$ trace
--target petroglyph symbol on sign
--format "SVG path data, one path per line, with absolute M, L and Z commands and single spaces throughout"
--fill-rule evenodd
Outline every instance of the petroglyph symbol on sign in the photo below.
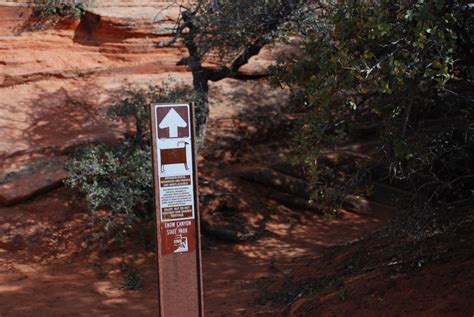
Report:
M 190 143 L 183 141 L 178 141 L 177 144 L 178 148 L 160 149 L 160 170 L 163 174 L 165 171 L 165 165 L 178 164 L 184 164 L 185 170 L 189 170 L 187 160 L 187 147 Z M 181 148 L 180 145 L 184 145 Z
M 187 252 L 188 250 L 188 240 L 186 236 L 178 235 L 177 235 L 174 240 L 174 245 L 176 249 L 175 249 L 174 253 L 183 252 Z
M 158 118 L 159 138 L 172 138 L 185 137 L 189 136 L 188 129 L 186 129 L 188 126 L 188 119 L 187 108 L 183 107 L 172 107 L 168 108 L 163 108 L 158 114 Z M 166 115 L 164 111 L 167 111 Z

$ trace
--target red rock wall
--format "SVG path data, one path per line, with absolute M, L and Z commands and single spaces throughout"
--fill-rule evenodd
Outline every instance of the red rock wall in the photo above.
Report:
M 148 7 L 90 8 L 80 20 L 65 20 L 53 19 L 38 21 L 31 17 L 31 8 L 8 6 L 0 6 L 0 98 L 0 205 L 16 203 L 58 185 L 67 174 L 61 169 L 66 153 L 72 148 L 96 141 L 112 141 L 121 137 L 128 127 L 112 125 L 106 118 L 107 108 L 133 86 L 143 88 L 171 80 L 191 85 L 191 75 L 186 66 L 177 66 L 177 62 L 188 54 L 181 45 L 157 48 L 156 44 L 170 37 L 173 24 L 179 13 L 176 7 L 163 5 L 155 10 Z M 264 74 L 268 63 L 264 56 L 255 58 L 242 70 L 241 75 L 254 76 Z M 222 94 L 220 87 L 217 92 Z
M 22 7 L 0 6 L 0 96 L 0 205 L 13 204 L 60 185 L 63 178 L 67 175 L 62 168 L 66 152 L 72 147 L 98 140 L 111 141 L 122 136 L 127 127 L 113 125 L 106 118 L 106 112 L 109 105 L 120 96 L 123 91 L 132 87 L 145 87 L 151 84 L 158 84 L 171 78 L 191 82 L 186 67 L 175 65 L 184 54 L 181 47 L 156 49 L 155 44 L 168 37 L 166 32 L 155 34 L 154 29 L 172 19 L 173 13 L 168 12 L 159 22 L 154 23 L 140 12 L 140 8 L 124 8 L 121 16 L 112 9 L 109 15 L 106 9 L 88 12 L 81 20 L 66 20 L 38 21 L 31 18 L 31 9 Z

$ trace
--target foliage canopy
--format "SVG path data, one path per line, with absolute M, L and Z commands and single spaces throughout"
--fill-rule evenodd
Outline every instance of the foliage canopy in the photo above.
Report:
M 215 82 L 230 77 L 236 76 L 240 68 L 249 62 L 250 58 L 258 54 L 265 45 L 271 43 L 286 26 L 297 20 L 307 12 L 306 8 L 308 1 L 298 0 L 249 0 L 235 1 L 223 0 L 219 1 L 199 0 L 188 7 L 181 5 L 182 10 L 174 32 L 175 36 L 169 40 L 161 43 L 160 46 L 170 45 L 178 41 L 182 41 L 188 52 L 188 56 L 179 62 L 189 67 L 193 76 L 193 87 L 199 97 L 196 101 L 196 126 L 197 144 L 198 150 L 203 143 L 209 111 L 208 106 L 208 99 L 209 81 Z M 208 67 L 204 62 L 213 63 L 215 67 Z
M 275 82 L 291 87 L 293 92 L 292 105 L 294 110 L 307 112 L 309 117 L 297 137 L 299 160 L 307 166 L 315 189 L 313 198 L 333 210 L 340 205 L 345 194 L 349 192 L 364 193 L 368 174 L 378 173 L 380 179 L 387 178 L 426 198 L 424 202 L 439 203 L 467 198 L 473 195 L 474 112 L 472 92 L 473 60 L 472 36 L 473 32 L 472 9 L 458 1 L 434 1 L 412 0 L 408 1 L 340 1 L 328 4 L 317 18 L 318 23 L 306 23 L 299 30 L 304 53 L 302 58 L 282 61 L 274 70 Z M 356 140 L 358 126 L 372 123 L 377 127 L 378 156 L 376 160 L 357 159 L 357 169 L 333 168 L 316 164 L 324 149 L 333 149 L 339 144 Z M 386 172 L 380 173 L 383 164 Z

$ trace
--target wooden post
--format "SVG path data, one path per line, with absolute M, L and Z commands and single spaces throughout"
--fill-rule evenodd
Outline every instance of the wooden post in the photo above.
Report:
M 157 251 L 159 294 L 159 317 L 185 317 L 204 316 L 203 303 L 202 272 L 200 237 L 198 184 L 195 151 L 194 112 L 191 104 L 152 104 L 150 108 L 151 120 L 154 184 L 154 190 L 156 214 Z

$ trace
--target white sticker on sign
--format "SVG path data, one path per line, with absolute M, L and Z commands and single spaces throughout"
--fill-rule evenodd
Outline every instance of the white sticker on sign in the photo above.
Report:
M 188 104 L 180 104 L 176 105 L 154 105 L 154 114 L 156 117 L 156 123 L 157 137 L 156 141 L 158 169 L 158 183 L 160 194 L 160 213 L 162 222 L 192 219 L 195 219 L 194 192 L 194 181 L 192 165 L 193 160 L 192 151 L 190 107 Z M 183 240 L 180 250 L 187 248 L 187 242 Z

